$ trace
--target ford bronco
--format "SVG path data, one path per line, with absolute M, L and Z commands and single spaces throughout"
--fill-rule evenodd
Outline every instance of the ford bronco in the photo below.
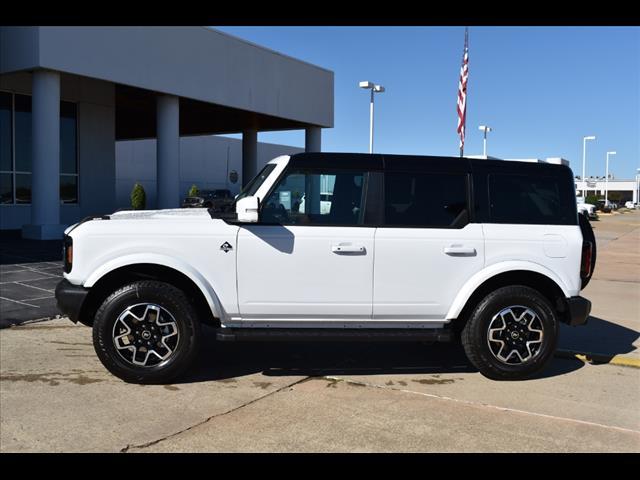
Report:
M 572 171 L 567 166 L 469 158 L 322 153 L 304 153 L 272 159 L 236 198 L 234 214 L 202 209 L 127 211 L 86 219 L 64 231 L 64 279 L 55 290 L 59 308 L 73 321 L 92 326 L 94 347 L 100 360 L 111 373 L 128 382 L 163 384 L 186 372 L 202 342 L 201 324 L 216 328 L 216 341 L 296 340 L 461 341 L 469 360 L 483 375 L 493 379 L 523 379 L 541 372 L 552 358 L 558 339 L 559 321 L 571 325 L 585 325 L 592 304 L 579 295 L 591 278 L 596 258 L 595 239 L 587 218 L 577 213 Z

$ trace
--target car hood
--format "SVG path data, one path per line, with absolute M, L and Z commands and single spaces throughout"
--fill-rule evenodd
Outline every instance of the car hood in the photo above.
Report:
M 206 209 L 165 209 L 163 210 L 136 210 L 120 211 L 109 215 L 110 220 L 159 220 L 163 219 L 170 220 L 197 220 L 201 218 L 209 221 L 212 217 Z

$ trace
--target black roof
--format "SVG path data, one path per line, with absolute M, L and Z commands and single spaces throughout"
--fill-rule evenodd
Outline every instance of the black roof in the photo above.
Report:
M 476 171 L 486 173 L 493 171 L 508 173 L 547 172 L 554 175 L 565 174 L 573 175 L 568 166 L 555 164 L 502 160 L 476 159 L 461 157 L 378 154 L 349 153 L 315 152 L 292 154 L 289 165 L 310 168 L 347 168 L 372 170 L 401 171 L 416 171 L 447 172 L 451 173 Z

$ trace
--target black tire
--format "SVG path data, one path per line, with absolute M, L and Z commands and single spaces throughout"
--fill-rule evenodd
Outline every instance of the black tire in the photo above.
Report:
M 484 376 L 496 380 L 519 380 L 529 378 L 542 371 L 548 364 L 552 358 L 556 348 L 558 336 L 558 323 L 555 311 L 547 299 L 537 291 L 529 287 L 523 286 L 509 286 L 500 288 L 486 296 L 474 309 L 461 334 L 461 340 L 468 359 Z M 543 328 L 542 341 L 530 358 L 522 363 L 514 364 L 505 363 L 496 356 L 489 345 L 488 339 L 489 335 L 488 330 L 493 318 L 504 309 L 513 306 L 521 306 L 530 309 L 538 316 Z M 539 337 L 530 337 L 534 340 Z M 497 344 L 493 342 L 494 349 Z
M 159 384 L 168 383 L 181 375 L 192 363 L 197 356 L 201 340 L 201 327 L 195 311 L 182 291 L 172 285 L 163 282 L 143 280 L 128 284 L 113 292 L 102 304 L 96 314 L 93 325 L 93 341 L 96 352 L 103 365 L 113 374 L 126 382 L 144 384 Z M 122 356 L 114 343 L 114 326 L 119 317 L 127 308 L 144 303 L 158 305 L 172 316 L 178 333 L 176 344 L 167 358 L 156 365 L 138 366 Z M 126 356 L 127 351 L 122 350 Z

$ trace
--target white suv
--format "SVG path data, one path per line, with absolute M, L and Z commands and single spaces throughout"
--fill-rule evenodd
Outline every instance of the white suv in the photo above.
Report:
M 461 340 L 471 363 L 485 376 L 495 379 L 521 379 L 537 374 L 550 361 L 556 346 L 559 322 L 575 325 L 585 324 L 592 304 L 578 295 L 589 280 L 595 264 L 595 241 L 588 220 L 577 214 L 572 171 L 565 166 L 502 161 L 387 155 L 307 153 L 273 159 L 236 199 L 235 214 L 223 214 L 201 209 L 121 212 L 81 222 L 65 231 L 65 278 L 55 289 L 59 307 L 73 320 L 92 326 L 95 349 L 104 366 L 126 382 L 165 383 L 186 371 L 201 343 L 201 323 L 217 328 L 217 341 L 262 340 L 329 340 L 352 339 L 430 341 Z

